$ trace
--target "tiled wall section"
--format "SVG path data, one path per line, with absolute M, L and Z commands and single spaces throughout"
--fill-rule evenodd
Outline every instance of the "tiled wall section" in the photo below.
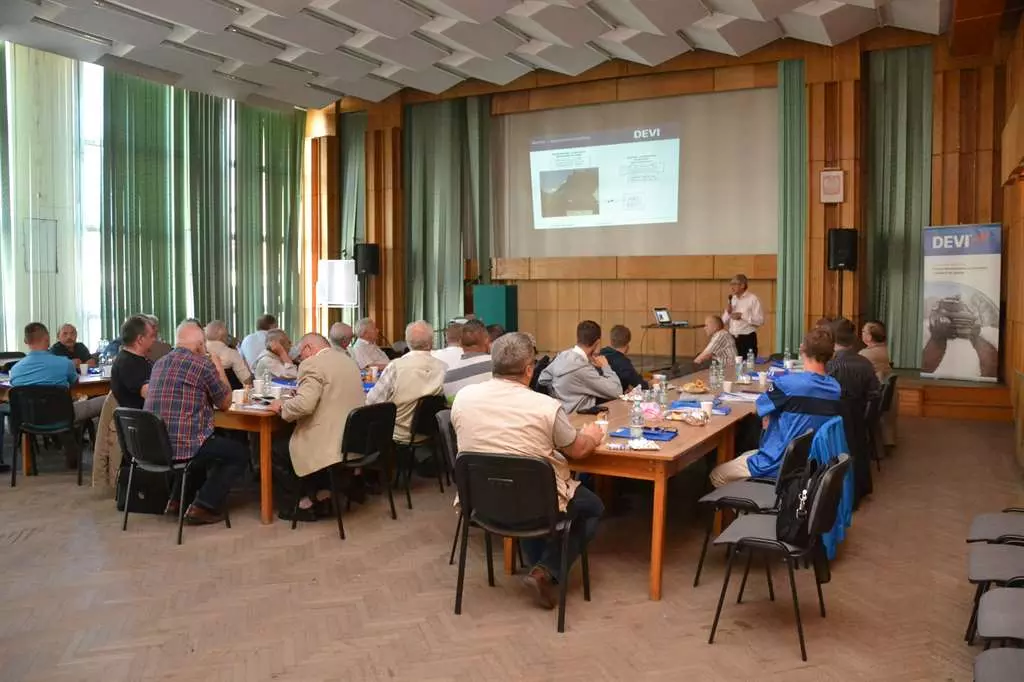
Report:
M 632 355 L 670 355 L 672 332 L 660 329 L 644 330 L 643 326 L 653 321 L 652 307 L 669 306 L 674 320 L 688 320 L 692 328 L 677 331 L 676 352 L 681 356 L 692 356 L 703 348 L 705 336 L 701 326 L 706 315 L 722 313 L 729 290 L 728 280 L 736 273 L 746 273 L 751 280 L 751 290 L 760 297 L 767 318 L 758 336 L 762 353 L 774 352 L 776 256 L 772 255 L 752 256 L 688 256 L 550 259 L 497 259 L 492 263 L 494 280 L 518 285 L 519 329 L 534 334 L 540 351 L 550 353 L 573 345 L 576 325 L 582 319 L 592 319 L 600 323 L 605 333 L 615 324 L 626 324 L 633 332 Z

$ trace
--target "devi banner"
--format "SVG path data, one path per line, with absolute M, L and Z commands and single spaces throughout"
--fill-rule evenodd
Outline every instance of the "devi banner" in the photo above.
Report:
M 926 377 L 997 382 L 1000 329 L 1001 226 L 996 224 L 924 228 L 923 234 L 924 257 L 923 266 L 923 329 L 922 376 Z

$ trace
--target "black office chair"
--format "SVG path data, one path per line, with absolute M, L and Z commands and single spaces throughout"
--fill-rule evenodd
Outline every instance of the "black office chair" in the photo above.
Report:
M 540 374 L 549 366 L 552 360 L 548 355 L 545 355 L 536 361 L 534 368 L 534 372 L 530 382 L 530 389 L 547 395 L 551 395 L 548 387 L 542 386 L 539 383 Z
M 777 507 L 780 491 L 779 484 L 789 473 L 802 469 L 808 461 L 813 440 L 814 430 L 809 430 L 788 443 L 780 461 L 779 475 L 776 479 L 764 478 L 752 478 L 727 484 L 708 493 L 699 499 L 699 503 L 711 507 L 693 586 L 698 586 L 708 546 L 712 532 L 716 513 L 721 510 L 728 509 L 741 513 L 768 513 Z M 770 567 L 766 564 L 766 571 L 771 589 Z
M 76 436 L 73 403 L 68 389 L 56 386 L 27 386 L 11 388 L 9 394 L 10 422 L 13 436 L 12 445 L 11 487 L 16 487 L 18 451 L 22 436 L 29 438 L 30 462 L 32 474 L 38 474 L 37 461 L 39 447 L 34 438 L 40 436 L 56 438 L 67 452 L 75 456 L 77 463 L 77 485 L 82 486 L 82 447 Z
M 0 374 L 9 374 L 11 370 L 19 361 L 25 357 L 25 353 L 18 351 L 4 351 L 0 353 Z
M 821 617 L 825 618 L 826 614 L 821 584 L 827 581 L 828 565 L 820 539 L 821 534 L 829 531 L 835 523 L 842 492 L 844 478 L 850 466 L 850 456 L 844 453 L 828 466 L 813 497 L 808 515 L 809 540 L 805 546 L 792 545 L 778 539 L 776 527 L 777 519 L 776 514 L 748 514 L 736 520 L 714 541 L 715 545 L 729 546 L 729 557 L 708 644 L 713 644 L 729 583 L 733 562 L 740 552 L 764 552 L 769 555 L 781 555 L 787 563 L 795 613 L 802 660 L 807 658 L 794 573 L 799 561 L 814 560 L 814 572 Z M 739 595 L 738 603 L 742 598 L 747 576 L 745 572 Z
M 882 395 L 877 395 L 867 400 L 865 411 L 864 424 L 868 455 L 875 461 L 877 471 L 881 472 L 881 463 L 884 453 L 884 449 L 882 445 L 881 426 L 881 409 Z
M 341 460 L 329 468 L 332 502 L 337 521 L 340 539 L 346 539 L 338 493 L 338 478 L 358 469 L 379 469 L 386 486 L 392 519 L 397 519 L 391 481 L 395 465 L 394 444 L 392 440 L 396 415 L 396 406 L 392 403 L 380 403 L 351 410 L 346 420 L 341 448 Z M 295 497 L 291 529 L 297 528 L 298 504 L 302 497 L 301 489 Z M 346 511 L 350 510 L 350 498 L 346 502 Z
M 408 508 L 412 510 L 411 489 L 411 481 L 415 466 L 415 448 L 422 446 L 430 448 L 436 471 L 440 492 L 444 494 L 444 482 L 441 474 L 445 469 L 438 450 L 438 424 L 436 418 L 437 413 L 448 409 L 447 401 L 444 395 L 431 395 L 420 398 L 415 408 L 411 422 L 410 430 L 411 436 L 409 441 L 396 443 L 398 447 L 405 450 L 407 454 L 404 464 L 405 474 L 405 485 Z M 403 463 L 400 461 L 398 468 L 398 479 L 400 482 L 403 471 Z
M 176 482 L 180 483 L 177 544 L 182 545 L 184 516 L 186 509 L 185 500 L 189 472 L 193 460 L 179 462 L 174 460 L 173 452 L 165 424 L 156 414 L 145 410 L 119 407 L 113 412 L 116 430 L 123 456 L 130 459 L 127 490 L 122 527 L 123 531 L 127 529 L 128 517 L 131 505 L 133 479 L 136 468 L 149 472 L 166 474 L 169 491 L 173 491 Z M 231 528 L 228 510 L 224 508 L 224 520 L 227 528 Z
M 568 579 L 568 547 L 573 523 L 559 511 L 554 469 L 550 462 L 539 457 L 493 453 L 461 452 L 456 459 L 455 476 L 460 502 L 461 530 L 460 553 L 454 614 L 461 614 L 469 529 L 471 525 L 484 530 L 489 585 L 494 587 L 494 578 L 491 535 L 515 538 L 559 537 L 562 544 L 561 580 L 559 584 L 558 633 L 564 632 L 566 598 Z M 580 555 L 583 583 L 584 599 L 590 602 L 590 585 L 587 547 L 584 541 Z

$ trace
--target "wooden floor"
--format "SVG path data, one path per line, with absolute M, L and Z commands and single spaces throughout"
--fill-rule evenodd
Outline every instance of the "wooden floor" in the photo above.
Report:
M 715 645 L 706 640 L 724 571 L 720 551 L 710 558 L 701 587 L 691 587 L 702 527 L 694 517 L 692 500 L 702 471 L 687 472 L 672 486 L 664 601 L 647 601 L 648 499 L 640 489 L 630 497 L 631 510 L 606 520 L 592 550 L 593 601 L 585 604 L 574 578 L 565 635 L 556 635 L 554 613 L 535 609 L 517 579 L 499 575 L 497 587 L 487 588 L 480 536 L 473 540 L 463 616 L 452 615 L 456 570 L 446 562 L 455 520 L 448 497 L 423 480 L 414 492 L 415 510 L 390 520 L 379 497 L 347 516 L 348 541 L 340 541 L 332 524 L 320 522 L 291 531 L 284 522 L 261 528 L 254 496 L 239 497 L 232 530 L 219 526 L 186 530 L 185 545 L 175 547 L 173 523 L 154 516 L 135 516 L 125 533 L 111 504 L 74 485 L 73 474 L 53 471 L 0 490 L 0 680 L 7 682 L 157 680 L 257 682 L 339 680 L 612 680 L 903 681 L 970 680 L 973 650 L 961 641 L 972 591 L 965 580 L 965 531 L 973 514 L 1024 501 L 1019 474 L 1012 460 L 1009 425 L 906 419 L 901 422 L 901 449 L 876 480 L 876 493 L 859 514 L 825 591 L 828 619 L 818 617 L 811 574 L 798 573 L 810 662 L 801 663 L 784 572 L 775 570 L 778 601 L 769 603 L 763 579 L 751 579 L 744 605 L 728 599 Z

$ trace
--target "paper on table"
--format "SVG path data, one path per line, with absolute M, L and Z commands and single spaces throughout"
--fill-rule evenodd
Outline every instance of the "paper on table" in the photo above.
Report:
M 721 400 L 729 402 L 747 402 L 751 403 L 756 402 L 758 395 L 751 393 L 723 393 L 719 396 Z

